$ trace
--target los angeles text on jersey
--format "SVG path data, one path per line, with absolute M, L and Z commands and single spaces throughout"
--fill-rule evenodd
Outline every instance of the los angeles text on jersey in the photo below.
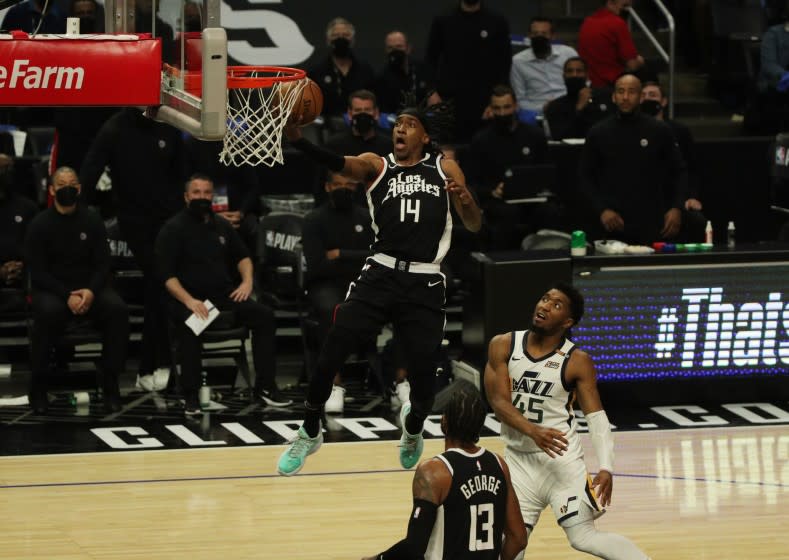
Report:
M 30 61 L 26 59 L 15 59 L 10 70 L 4 66 L 0 65 L 0 89 L 4 88 L 13 89 L 19 88 L 24 89 L 82 89 L 85 72 L 84 68 L 80 67 L 49 66 L 43 67 L 30 65 Z
M 426 182 L 424 176 L 417 174 L 408 174 L 401 172 L 396 175 L 398 176 L 390 178 L 387 183 L 388 189 L 387 193 L 382 202 L 382 203 L 391 198 L 406 196 L 422 192 L 438 197 L 441 195 L 441 187 Z

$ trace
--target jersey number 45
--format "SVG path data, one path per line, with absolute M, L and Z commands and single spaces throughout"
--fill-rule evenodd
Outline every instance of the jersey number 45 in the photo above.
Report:
M 543 419 L 543 410 L 539 407 L 545 400 L 532 397 L 523 397 L 522 393 L 517 393 L 513 401 L 513 405 L 520 411 L 522 415 L 526 416 L 531 423 L 541 424 Z

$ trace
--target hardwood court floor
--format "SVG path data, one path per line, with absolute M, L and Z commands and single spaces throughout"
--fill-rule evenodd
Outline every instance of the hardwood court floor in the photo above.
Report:
M 411 473 L 396 468 L 396 441 L 327 444 L 310 459 L 302 475 L 287 479 L 272 473 L 282 446 L 5 457 L 0 459 L 0 558 L 17 559 L 288 559 L 356 559 L 382 550 L 403 536 L 410 507 Z M 600 528 L 626 534 L 655 559 L 789 559 L 789 548 L 783 535 L 789 524 L 789 429 L 785 426 L 697 429 L 617 433 L 617 471 L 613 505 L 597 524 Z M 526 557 L 550 560 L 590 558 L 571 549 L 548 509 L 531 539 Z M 425 457 L 439 452 L 440 440 L 426 441 Z M 500 438 L 485 438 L 482 445 L 501 451 Z

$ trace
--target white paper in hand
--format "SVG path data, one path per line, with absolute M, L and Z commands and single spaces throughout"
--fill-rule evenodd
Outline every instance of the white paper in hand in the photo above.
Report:
M 198 336 L 204 331 L 207 326 L 211 324 L 219 314 L 219 310 L 207 299 L 203 303 L 208 311 L 208 315 L 207 319 L 202 319 L 195 314 L 194 313 L 186 319 L 185 324 Z

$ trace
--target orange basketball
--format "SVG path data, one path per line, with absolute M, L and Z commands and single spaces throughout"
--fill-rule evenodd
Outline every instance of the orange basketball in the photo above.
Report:
M 323 106 L 323 96 L 320 88 L 315 82 L 306 77 L 306 84 L 302 90 L 294 105 L 289 118 L 289 122 L 296 122 L 301 117 L 300 126 L 312 123 L 321 113 Z

